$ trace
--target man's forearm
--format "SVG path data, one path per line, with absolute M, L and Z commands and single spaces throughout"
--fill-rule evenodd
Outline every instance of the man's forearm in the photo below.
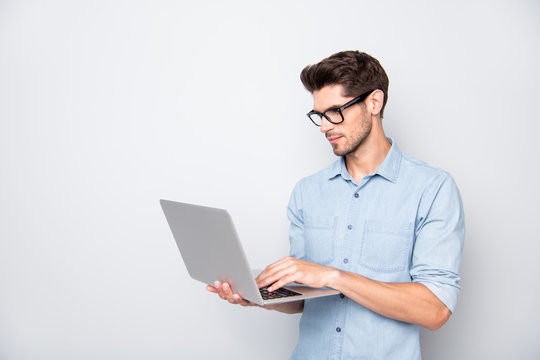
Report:
M 269 265 L 256 279 L 259 287 L 268 286 L 268 291 L 273 291 L 287 284 L 295 282 L 314 287 L 330 287 L 339 291 L 352 300 L 369 309 L 384 316 L 401 321 L 417 324 L 432 330 L 439 328 L 447 321 L 451 314 L 449 309 L 424 285 L 416 283 L 385 283 L 369 279 L 361 275 L 314 263 L 288 256 Z
M 339 291 L 354 301 L 375 312 L 387 317 L 406 322 L 417 324 L 431 330 L 435 330 L 441 327 L 447 321 L 451 314 L 450 310 L 424 285 L 416 283 L 386 283 L 372 280 L 358 274 L 337 270 L 330 276 L 329 286 Z

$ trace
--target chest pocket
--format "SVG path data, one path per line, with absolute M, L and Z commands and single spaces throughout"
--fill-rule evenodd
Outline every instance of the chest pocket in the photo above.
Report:
M 332 262 L 334 258 L 334 236 L 336 225 L 336 219 L 332 216 L 305 216 L 304 221 L 305 254 L 307 261 L 314 262 L 319 264 L 326 265 Z
M 392 272 L 402 271 L 408 269 L 410 256 L 412 251 L 413 239 L 413 224 L 408 222 L 402 222 L 386 220 L 366 220 L 360 254 L 360 263 L 364 266 L 377 271 Z

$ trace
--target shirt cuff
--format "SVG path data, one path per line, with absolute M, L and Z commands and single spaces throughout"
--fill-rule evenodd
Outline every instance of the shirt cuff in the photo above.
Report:
M 459 292 L 459 286 L 457 287 L 453 285 L 446 284 L 442 284 L 438 282 L 428 281 L 430 280 L 413 280 L 413 282 L 419 283 L 427 287 L 447 308 L 453 313 L 456 306 Z

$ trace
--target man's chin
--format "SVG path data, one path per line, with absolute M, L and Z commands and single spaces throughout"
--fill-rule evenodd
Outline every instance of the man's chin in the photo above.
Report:
M 337 146 L 333 146 L 333 151 L 336 156 L 343 156 L 347 154 L 347 152 L 342 149 L 338 148 Z

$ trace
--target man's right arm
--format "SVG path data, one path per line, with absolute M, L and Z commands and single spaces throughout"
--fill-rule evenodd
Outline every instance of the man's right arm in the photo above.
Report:
M 239 294 L 234 294 L 232 291 L 230 286 L 227 282 L 221 283 L 219 281 L 215 281 L 213 286 L 207 285 L 207 290 L 214 293 L 217 293 L 222 299 L 227 301 L 232 304 L 236 304 L 244 306 L 259 306 L 259 305 L 242 298 Z M 271 305 L 261 306 L 263 308 L 269 310 L 275 310 L 280 312 L 290 314 L 299 313 L 303 312 L 304 302 L 303 300 L 301 301 L 297 301 Z

